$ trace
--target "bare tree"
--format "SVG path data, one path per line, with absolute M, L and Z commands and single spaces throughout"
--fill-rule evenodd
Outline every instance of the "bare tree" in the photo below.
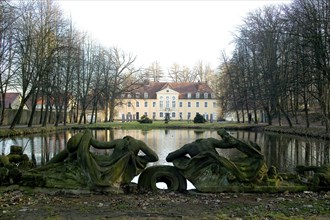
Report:
M 266 7 L 250 12 L 244 20 L 244 25 L 239 27 L 239 33 L 235 38 L 235 50 L 231 59 L 228 59 L 228 66 L 223 71 L 231 70 L 231 79 L 235 84 L 224 87 L 232 92 L 224 91 L 223 94 L 228 94 L 224 98 L 230 99 L 229 94 L 236 94 L 235 99 L 238 107 L 245 104 L 245 110 L 261 108 L 267 113 L 268 123 L 272 124 L 273 117 L 277 117 L 280 126 L 282 122 L 281 117 L 285 118 L 289 126 L 293 126 L 292 118 L 298 123 L 301 110 L 304 110 L 306 126 L 310 126 L 309 111 L 320 111 L 325 127 L 329 131 L 330 110 L 330 79 L 329 75 L 330 53 L 329 40 L 330 2 L 325 0 L 295 0 L 292 4 L 280 7 Z M 235 89 L 240 92 L 234 93 Z
M 180 65 L 176 63 L 173 63 L 171 67 L 168 70 L 168 74 L 170 78 L 173 82 L 179 82 L 179 80 L 180 72 L 182 71 Z
M 164 73 L 158 61 L 155 61 L 146 69 L 145 74 L 145 78 L 149 79 L 154 82 L 158 82 L 163 78 L 164 74 Z
M 97 48 L 95 56 L 96 56 L 95 63 L 94 62 L 95 68 L 94 77 L 93 77 L 91 89 L 92 89 L 91 95 L 92 101 L 92 114 L 90 120 L 91 124 L 96 122 L 97 121 L 98 105 L 105 102 L 102 96 L 103 95 L 104 87 L 106 87 L 106 85 L 100 79 L 104 78 L 106 62 L 106 51 L 99 45 Z
M 115 47 L 111 51 L 111 76 L 109 83 L 110 84 L 110 88 L 109 92 L 110 96 L 109 111 L 110 111 L 109 118 L 110 116 L 110 121 L 114 121 L 115 111 L 115 107 L 121 103 L 121 95 L 134 89 L 138 86 L 141 81 L 136 75 L 140 73 L 142 69 L 135 69 L 134 64 L 136 57 L 130 54 L 127 54 L 121 50 Z
M 193 69 L 194 75 L 196 76 L 196 80 L 202 82 L 208 82 L 208 81 L 214 74 L 214 72 L 208 63 L 204 63 L 203 61 L 199 61 L 195 66 Z
M 302 47 L 300 47 L 307 56 L 305 59 L 310 66 L 303 65 L 303 67 L 313 80 L 312 87 L 309 91 L 313 98 L 317 100 L 321 109 L 321 113 L 327 130 L 328 132 L 330 128 L 330 97 L 330 67 L 329 29 L 330 16 L 329 9 L 330 5 L 329 1 L 323 0 L 295 0 L 292 5 L 291 9 L 287 14 L 289 19 L 296 27 L 291 32 L 292 35 L 300 36 L 299 44 L 303 43 Z
M 93 79 L 94 71 L 95 65 L 94 67 L 96 57 L 95 56 L 95 42 L 92 40 L 87 36 L 84 36 L 80 51 L 80 60 L 78 74 L 77 79 L 78 85 L 77 83 L 78 89 L 78 97 L 80 104 L 80 114 L 78 123 L 80 124 L 83 122 L 85 125 L 87 121 L 86 114 L 86 110 L 87 108 L 90 104 L 92 100 L 91 100 L 89 95 L 91 90 L 91 86 Z
M 15 40 L 17 45 L 16 49 L 17 53 L 15 59 L 15 64 L 18 68 L 17 80 L 18 84 L 17 86 L 22 90 L 22 101 L 12 122 L 10 127 L 13 128 L 19 123 L 24 106 L 40 85 L 41 80 L 51 71 L 54 55 L 57 49 L 56 37 L 56 33 L 54 29 L 56 20 L 56 15 L 54 6 L 52 1 L 49 0 L 45 1 L 21 1 L 18 6 L 18 17 L 14 34 Z
M 5 99 L 8 87 L 11 85 L 11 80 L 15 72 L 13 68 L 13 63 L 12 63 L 14 52 L 14 43 L 13 34 L 14 23 L 16 19 L 14 12 L 14 7 L 10 5 L 7 1 L 1 1 L 0 4 L 0 88 L 1 100 L 0 107 L 1 111 L 0 118 L 0 125 L 3 124 L 5 108 Z
M 229 63 L 228 58 L 223 50 L 222 54 L 223 64 L 223 69 L 220 81 L 224 83 L 225 86 L 226 84 L 226 89 L 223 89 L 219 91 L 223 92 L 218 96 L 221 97 L 221 103 L 222 107 L 227 109 L 228 110 L 234 110 L 236 115 L 237 120 L 238 124 L 240 122 L 240 118 L 238 100 L 239 93 L 237 88 L 240 86 L 235 81 L 239 78 L 235 76 L 236 71 L 234 71 L 233 67 L 234 66 Z

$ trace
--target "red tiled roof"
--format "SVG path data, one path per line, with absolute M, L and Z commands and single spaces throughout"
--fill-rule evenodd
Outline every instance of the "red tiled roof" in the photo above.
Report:
M 6 93 L 5 96 L 5 108 L 9 108 L 9 104 L 10 106 L 20 95 L 20 93 Z M 0 96 L 0 100 L 2 100 L 2 96 Z
M 156 98 L 156 92 L 160 91 L 166 88 L 169 88 L 178 92 L 179 93 L 179 97 L 180 99 L 187 98 L 187 93 L 191 93 L 191 98 L 196 98 L 195 94 L 198 92 L 200 93 L 200 98 L 204 97 L 204 93 L 208 93 L 210 98 L 210 94 L 214 91 L 205 83 L 182 82 L 150 82 L 148 83 L 147 83 L 142 87 L 137 90 L 133 91 L 136 92 L 140 92 L 141 97 L 143 97 L 144 92 L 147 92 L 149 98 L 154 99 Z

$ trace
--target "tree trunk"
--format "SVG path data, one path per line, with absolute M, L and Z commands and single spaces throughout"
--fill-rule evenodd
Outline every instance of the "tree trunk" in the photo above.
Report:
M 47 95 L 47 102 L 44 116 L 43 120 L 42 127 L 46 127 L 47 124 L 48 114 L 49 109 L 50 105 L 49 104 L 50 100 L 49 102 L 49 98 Z
M 16 125 L 20 123 L 21 118 L 23 110 L 25 104 L 32 94 L 32 90 L 31 90 L 26 97 L 22 100 L 18 109 L 10 126 L 10 129 L 14 129 Z
M 22 101 L 18 109 L 12 122 L 10 126 L 10 129 L 14 129 L 16 125 L 20 123 L 21 118 L 24 106 L 24 104 Z
M 39 88 L 38 88 L 35 95 L 33 97 L 32 102 L 32 106 L 30 118 L 28 123 L 28 127 L 32 127 L 34 116 L 36 108 L 39 91 Z
M 2 98 L 1 103 L 1 112 L 0 121 L 0 125 L 3 125 L 5 110 L 5 93 L 7 92 L 2 92 L 1 94 Z

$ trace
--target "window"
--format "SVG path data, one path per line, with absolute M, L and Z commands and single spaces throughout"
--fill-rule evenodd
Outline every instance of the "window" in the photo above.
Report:
M 153 112 L 152 115 L 152 116 L 154 120 L 156 116 L 156 112 Z
M 189 120 L 191 116 L 191 112 L 188 112 L 187 119 L 188 117 L 188 121 Z
M 214 99 L 215 99 L 215 93 L 211 93 L 211 98 Z
M 146 102 L 148 101 L 144 102 L 144 107 L 148 107 L 148 102 Z
M 179 114 L 180 119 L 182 119 L 183 113 L 181 111 Z
M 213 102 L 213 108 L 216 108 L 217 106 L 216 102 Z
M 183 107 L 183 103 L 181 102 L 179 102 L 179 107 Z
M 163 118 L 164 117 L 163 112 L 160 112 L 160 118 Z
M 152 105 L 154 107 L 156 107 L 156 102 L 153 102 Z
M 187 98 L 191 98 L 191 93 L 187 93 Z
M 132 97 L 130 93 L 128 95 L 127 93 L 127 98 L 131 98 Z
M 127 106 L 130 107 L 131 107 L 131 101 L 128 101 L 128 102 Z
M 200 98 L 200 93 L 198 91 L 196 94 L 196 98 Z
M 164 104 L 163 105 L 163 101 L 160 101 L 160 108 L 163 108 Z
M 136 107 L 139 107 L 139 102 L 137 101 L 136 103 Z
M 147 112 L 144 112 L 144 115 L 147 116 L 148 115 Z
M 175 118 L 175 114 L 176 116 L 175 112 L 172 112 L 172 116 L 170 117 Z
M 148 93 L 146 92 L 144 92 L 144 98 L 148 98 Z
M 169 102 L 170 104 L 169 100 L 166 100 L 166 108 L 169 108 L 170 106 L 170 105 Z
M 135 95 L 136 98 L 140 98 L 140 93 L 138 92 L 136 92 Z
M 204 107 L 208 107 L 208 102 L 205 102 L 204 105 Z
M 190 109 L 191 105 L 191 102 L 188 102 L 188 106 Z
M 172 101 L 172 107 L 175 108 L 176 106 L 176 101 Z
M 204 93 L 204 98 L 207 99 L 208 97 L 208 93 L 206 93 L 208 92 Z
M 196 107 L 199 108 L 199 102 L 196 102 Z
M 121 98 L 125 98 L 125 94 L 121 94 Z

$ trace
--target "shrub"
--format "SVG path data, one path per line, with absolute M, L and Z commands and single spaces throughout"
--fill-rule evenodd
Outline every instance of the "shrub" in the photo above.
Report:
M 152 120 L 150 119 L 145 115 L 143 115 L 140 120 L 137 121 L 140 123 L 152 123 Z
M 194 123 L 205 123 L 206 121 L 206 120 L 201 114 L 197 113 L 194 119 Z

